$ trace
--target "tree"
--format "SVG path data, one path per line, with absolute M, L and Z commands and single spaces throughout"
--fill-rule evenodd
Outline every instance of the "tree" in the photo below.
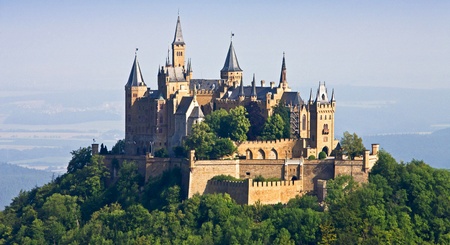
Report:
M 325 152 L 321 151 L 319 154 L 319 159 L 321 159 L 321 160 L 326 158 L 327 156 Z
M 358 137 L 359 136 L 355 133 L 351 134 L 347 131 L 345 131 L 340 143 L 342 149 L 342 153 L 348 156 L 353 160 L 356 156 L 359 156 L 363 154 L 365 150 L 365 148 L 362 142 L 362 138 Z
M 241 142 L 246 140 L 247 138 L 247 133 L 250 127 L 250 122 L 248 118 L 247 117 L 247 113 L 244 107 L 243 106 L 239 106 L 235 108 L 230 110 L 229 114 L 227 117 L 227 130 L 229 131 L 228 136 L 231 140 L 235 141 L 239 141 Z
M 114 146 L 113 146 L 111 150 L 111 154 L 124 154 L 125 150 L 125 140 L 123 139 L 119 139 L 121 140 L 118 140 Z
M 79 169 L 81 169 L 91 161 L 92 153 L 91 147 L 84 147 L 74 151 L 71 151 L 72 157 L 73 158 L 69 161 L 68 168 L 67 166 L 68 173 L 72 173 Z
M 209 156 L 213 148 L 215 140 L 217 136 L 212 132 L 208 124 L 202 122 L 198 124 L 193 125 L 191 133 L 184 142 L 186 148 L 195 150 L 196 157 L 200 159 L 205 159 L 209 158 Z
M 248 112 L 247 117 L 249 119 L 250 125 L 251 125 L 247 134 L 248 139 L 251 140 L 255 140 L 261 135 L 264 125 L 265 120 L 262 114 L 261 108 L 259 107 L 258 103 L 253 101 L 248 104 L 245 108 Z
M 154 157 L 159 157 L 164 158 L 169 157 L 169 156 L 168 152 L 166 148 L 161 148 L 157 150 L 156 150 L 154 154 L 156 156 Z
M 210 127 L 211 131 L 216 133 L 217 135 L 222 137 L 226 137 L 227 132 L 228 132 L 226 128 L 227 126 L 224 121 L 226 120 L 226 117 L 230 114 L 224 109 L 220 109 L 214 111 L 205 117 L 204 123 L 205 122 Z
M 230 155 L 234 153 L 237 149 L 233 142 L 228 138 L 217 138 L 214 143 L 214 146 L 210 155 L 212 159 L 217 159 L 223 156 Z
M 288 107 L 283 105 L 280 101 L 273 109 L 273 112 L 272 116 L 276 114 L 280 115 L 283 120 L 284 123 L 283 134 L 282 138 L 290 138 L 290 111 Z
M 279 114 L 275 114 L 270 117 L 269 117 L 264 126 L 264 127 L 261 138 L 264 140 L 271 140 L 280 139 L 283 137 L 284 123 L 283 119 L 282 118 Z

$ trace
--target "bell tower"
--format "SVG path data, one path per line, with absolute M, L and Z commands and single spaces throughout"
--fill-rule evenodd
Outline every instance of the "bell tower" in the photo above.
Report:
M 180 20 L 180 16 L 178 16 L 175 32 L 174 39 L 172 43 L 172 66 L 175 67 L 184 67 L 185 63 L 185 43 L 183 38 Z

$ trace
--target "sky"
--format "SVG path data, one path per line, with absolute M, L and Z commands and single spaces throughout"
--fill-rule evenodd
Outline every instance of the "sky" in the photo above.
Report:
M 450 1 L 238 1 L 11 1 L 0 0 L 0 85 L 4 91 L 28 90 L 32 91 L 47 90 L 122 89 L 127 80 L 134 57 L 135 49 L 139 47 L 138 56 L 145 82 L 152 88 L 156 88 L 157 67 L 164 64 L 168 48 L 173 39 L 177 16 L 180 15 L 187 56 L 191 59 L 195 78 L 218 78 L 229 46 L 231 31 L 235 34 L 233 42 L 240 65 L 244 72 L 244 82 L 250 84 L 253 72 L 257 80 L 278 81 L 280 73 L 282 54 L 286 52 L 287 78 L 291 87 L 306 94 L 321 81 L 326 81 L 330 87 L 344 85 L 407 88 L 430 89 L 450 88 Z

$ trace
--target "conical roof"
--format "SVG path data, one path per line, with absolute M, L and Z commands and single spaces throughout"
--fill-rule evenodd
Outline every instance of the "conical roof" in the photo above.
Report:
M 222 72 L 241 71 L 243 71 L 242 70 L 239 65 L 238 60 L 232 43 L 231 41 L 225 62 L 225 63 L 221 71 Z
M 137 53 L 135 56 L 135 58 L 133 64 L 128 81 L 126 85 L 126 87 L 137 86 L 146 86 L 141 71 L 137 57 Z
M 182 33 L 181 25 L 180 20 L 180 16 L 178 16 L 176 27 L 173 43 L 171 44 L 176 45 L 183 45 L 185 44 Z
M 285 58 L 285 54 L 283 53 L 282 65 L 280 79 L 280 86 L 281 84 L 281 83 L 286 82 L 286 69 Z

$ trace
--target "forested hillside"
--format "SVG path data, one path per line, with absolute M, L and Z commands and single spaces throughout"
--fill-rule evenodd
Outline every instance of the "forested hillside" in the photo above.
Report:
M 15 165 L 4 163 L 0 163 L 0 210 L 3 210 L 5 206 L 11 203 L 12 198 L 18 195 L 21 190 L 30 190 L 34 187 L 43 185 L 51 181 L 53 174 L 51 172 L 32 169 L 22 167 Z
M 101 162 L 101 156 L 90 157 L 82 149 L 73 152 L 74 156 L 69 165 L 69 172 L 45 186 L 21 193 L 0 215 L 0 244 L 283 244 L 450 244 L 450 171 L 434 169 L 419 160 L 400 165 L 387 152 L 381 151 L 379 161 L 374 167 L 368 184 L 359 185 L 346 175 L 328 182 L 328 198 L 320 206 L 315 196 L 305 196 L 293 199 L 286 205 L 237 205 L 227 194 L 198 196 L 185 200 L 180 199 L 180 172 L 175 170 L 145 184 L 133 163 L 125 163 L 120 167 L 118 181 L 110 187 L 105 187 L 105 181 L 110 177 Z

